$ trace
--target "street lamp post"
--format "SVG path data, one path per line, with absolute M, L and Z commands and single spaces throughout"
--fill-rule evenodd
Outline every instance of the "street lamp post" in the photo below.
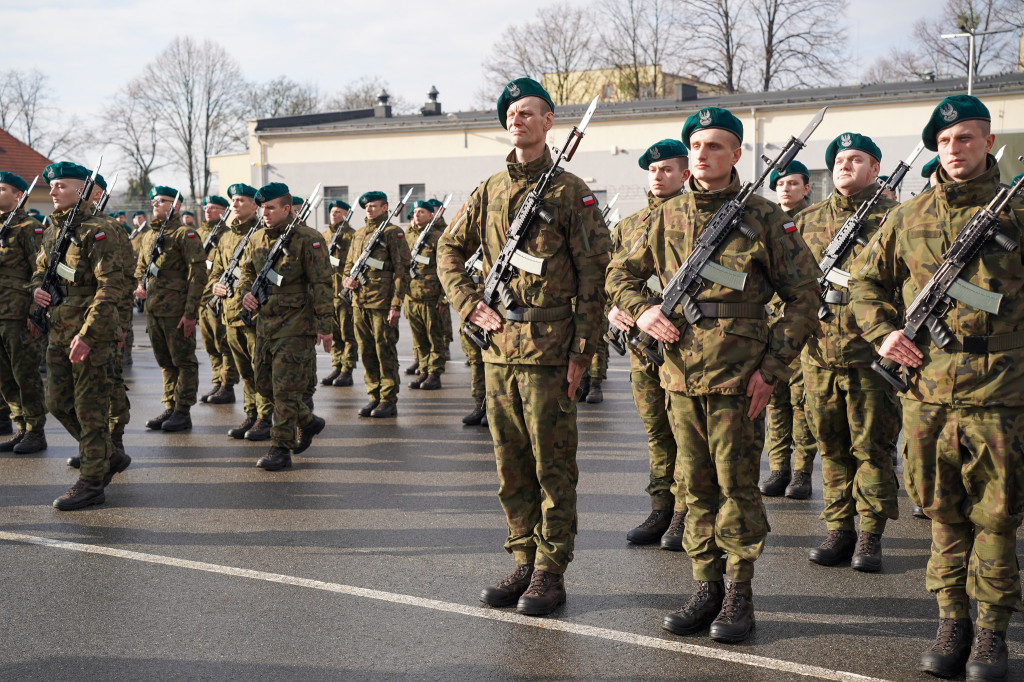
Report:
M 973 83 L 975 64 L 975 37 L 981 35 L 989 35 L 1009 32 L 1015 29 L 1001 29 L 1003 30 L 985 31 L 978 32 L 972 31 L 949 34 L 939 34 L 942 39 L 949 39 L 967 37 L 969 45 L 968 76 L 968 84 L 967 95 L 973 95 Z

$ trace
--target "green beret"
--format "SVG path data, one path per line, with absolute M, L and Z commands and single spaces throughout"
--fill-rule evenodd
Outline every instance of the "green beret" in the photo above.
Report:
M 921 169 L 921 177 L 929 179 L 934 172 L 939 168 L 940 163 L 940 159 L 937 154 L 935 157 L 923 165 Z
M 531 96 L 538 97 L 546 101 L 553 112 L 555 107 L 549 93 L 536 81 L 527 77 L 523 77 L 511 81 L 506 85 L 497 101 L 497 112 L 499 121 L 506 130 L 507 128 L 507 112 L 510 105 L 516 101 Z
M 781 175 L 777 170 L 772 170 L 769 176 L 769 188 L 773 191 L 776 189 L 777 181 L 782 178 L 790 175 L 797 174 L 803 175 L 805 179 L 805 184 L 809 184 L 810 180 L 810 176 L 809 171 L 805 165 L 798 161 L 794 160 L 787 167 Z
M 835 159 L 838 153 L 852 149 L 864 152 L 871 156 L 877 161 L 882 161 L 882 152 L 871 138 L 857 133 L 843 133 L 835 138 L 826 149 L 825 157 L 826 165 L 830 172 L 833 170 Z
M 292 200 L 292 205 L 295 206 L 300 206 L 304 203 L 305 203 L 303 198 L 293 195 Z
M 202 199 L 201 206 L 205 207 L 206 206 L 211 204 L 227 208 L 229 205 L 228 201 L 221 197 L 217 195 L 207 195 Z
M 650 146 L 639 159 L 638 163 L 642 169 L 647 170 L 652 162 L 673 158 L 688 157 L 688 152 L 686 146 L 678 140 L 672 139 L 664 139 Z
M 255 187 L 242 183 L 237 183 L 230 186 L 227 191 L 229 198 L 233 198 L 236 196 L 245 196 L 251 198 L 255 198 L 257 191 Z
M 690 146 L 689 140 L 691 135 L 698 130 L 716 128 L 726 130 L 734 134 L 742 144 L 743 136 L 743 127 L 741 122 L 728 110 L 716 107 L 707 107 L 688 117 L 683 126 L 681 137 L 682 143 L 688 147 Z
M 922 133 L 922 139 L 927 149 L 934 151 L 938 150 L 937 136 L 943 130 L 960 122 L 970 120 L 980 120 L 991 121 L 991 116 L 988 109 L 978 98 L 967 95 L 955 95 L 946 98 L 936 107 Z
M 413 214 L 414 208 L 410 208 L 405 217 L 407 221 L 408 220 L 411 221 L 413 217 Z
M 340 200 L 332 200 L 328 205 L 328 209 L 339 208 L 347 211 L 351 210 L 351 206 L 347 202 Z
M 132 217 L 133 219 L 138 216 L 140 215 L 144 216 L 149 215 L 145 212 L 140 210 L 133 212 Z
M 49 186 L 54 180 L 63 179 L 69 179 L 86 180 L 90 177 L 91 172 L 82 166 L 69 162 L 63 161 L 50 164 L 43 170 L 43 179 Z
M 190 216 L 194 218 L 195 216 L 195 214 L 191 211 L 185 210 L 187 211 L 183 211 L 182 214 L 184 216 Z
M 118 216 L 126 216 L 126 211 L 122 210 L 119 210 L 114 213 L 115 217 Z
M 149 197 L 151 200 L 157 196 L 165 196 L 172 199 L 180 195 L 176 189 L 168 186 L 155 186 L 150 190 Z
M 28 189 L 28 185 L 23 178 L 16 174 L 6 171 L 0 171 L 0 183 L 7 184 L 15 188 L 21 192 L 26 192 Z
M 286 195 L 290 193 L 288 186 L 286 184 L 278 182 L 272 182 L 261 187 L 254 197 L 256 204 L 261 205 L 266 202 Z
M 358 201 L 360 208 L 365 208 L 368 203 L 375 201 L 381 201 L 387 203 L 388 201 L 387 196 L 384 192 L 378 191 L 368 191 L 359 197 Z
M 435 212 L 434 206 L 428 201 L 418 200 L 413 203 L 412 207 L 412 211 L 418 208 L 421 208 L 431 213 Z
M 105 179 L 101 174 L 97 173 L 95 182 L 102 190 L 106 191 L 107 187 L 107 183 Z

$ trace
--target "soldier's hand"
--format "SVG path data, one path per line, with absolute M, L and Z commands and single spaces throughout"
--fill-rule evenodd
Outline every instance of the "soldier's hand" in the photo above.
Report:
M 487 331 L 497 331 L 501 329 L 501 324 L 502 320 L 500 315 L 482 301 L 479 301 L 466 320 Z
M 636 325 L 642 330 L 657 340 L 668 343 L 673 343 L 679 340 L 680 336 L 680 332 L 675 326 L 661 311 L 660 307 L 656 306 L 652 306 L 643 312 L 640 317 L 636 320 Z
M 763 378 L 759 370 L 755 370 L 748 382 L 746 394 L 751 400 L 747 415 L 748 419 L 754 420 L 762 414 L 766 407 L 775 385 L 766 382 Z
M 626 312 L 620 310 L 617 306 L 613 306 L 609 312 L 607 318 L 611 324 L 621 331 L 626 332 L 635 325 L 635 320 Z
M 48 307 L 51 301 L 51 296 L 40 288 L 36 288 L 33 293 L 33 298 L 35 302 L 39 305 L 44 308 Z
M 900 331 L 893 331 L 885 338 L 879 350 L 879 354 L 883 357 L 894 361 L 902 365 L 916 368 L 921 366 L 924 355 L 916 345 Z
M 75 336 L 71 341 L 69 358 L 72 363 L 79 363 L 84 361 L 87 357 L 91 350 L 90 346 L 84 342 L 80 336 Z
M 387 324 L 392 327 L 396 326 L 400 318 L 401 312 L 397 309 L 390 309 L 387 316 Z
M 356 290 L 359 286 L 359 282 L 355 279 L 350 277 L 345 277 L 342 283 L 344 288 L 352 290 Z
M 37 327 L 30 321 L 26 319 L 26 324 L 28 331 L 32 338 L 37 339 L 42 334 Z
M 242 306 L 251 312 L 255 312 L 259 308 L 259 303 L 255 296 L 250 293 L 246 293 L 242 300 Z
M 318 334 L 316 343 L 322 344 L 323 348 L 327 353 L 331 352 L 333 340 L 332 334 Z
M 134 295 L 138 300 L 142 301 L 146 300 L 147 294 L 146 289 L 141 286 L 141 284 L 137 286 Z
M 185 338 L 189 338 L 195 330 L 197 320 L 187 318 L 186 316 L 183 316 L 178 323 L 177 328 L 182 329 Z
M 587 363 L 573 359 L 568 364 L 567 376 L 568 386 L 568 398 L 575 401 L 577 388 L 578 388 L 589 363 Z
M 218 282 L 213 285 L 212 291 L 214 295 L 218 297 L 223 298 L 227 297 L 228 293 L 228 289 L 223 283 Z

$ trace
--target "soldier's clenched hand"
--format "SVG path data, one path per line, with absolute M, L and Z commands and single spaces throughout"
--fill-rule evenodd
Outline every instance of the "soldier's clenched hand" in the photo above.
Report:
M 227 297 L 228 293 L 228 288 L 223 284 L 218 282 L 213 285 L 212 291 L 214 295 L 221 298 Z
M 321 343 L 326 353 L 327 352 L 330 352 L 332 347 L 332 340 L 333 342 L 332 334 L 318 334 L 316 343 Z
M 635 325 L 635 320 L 627 313 L 621 310 L 617 306 L 613 306 L 609 312 L 607 318 L 611 324 L 621 331 L 626 332 Z
M 185 338 L 189 338 L 192 334 L 196 326 L 197 320 L 186 318 L 188 317 L 183 316 L 178 323 L 177 328 L 182 329 Z
M 44 308 L 48 307 L 51 301 L 51 296 L 40 288 L 36 288 L 33 293 L 33 298 L 35 302 L 39 305 Z
M 359 283 L 356 279 L 349 277 L 345 277 L 342 283 L 344 288 L 354 290 L 359 287 Z
M 75 336 L 71 341 L 69 358 L 72 363 L 76 363 L 83 362 L 87 357 L 91 349 L 89 345 L 79 336 Z
M 636 322 L 637 326 L 656 340 L 668 343 L 672 343 L 678 341 L 680 337 L 679 331 L 675 326 L 661 311 L 660 307 L 656 306 L 652 306 L 643 312 Z
M 902 365 L 914 368 L 920 367 L 924 356 L 920 349 L 900 331 L 893 331 L 885 338 L 879 350 L 879 354 L 883 357 L 894 361 Z
M 576 391 L 582 380 L 584 372 L 590 363 L 581 362 L 574 359 L 568 363 L 567 377 L 568 385 L 568 397 L 572 400 L 576 399 Z
M 775 385 L 766 382 L 762 376 L 760 371 L 756 370 L 752 374 L 747 386 L 746 395 L 751 399 L 750 406 L 748 410 L 747 417 L 752 420 L 758 417 L 762 414 L 766 407 Z
M 242 304 L 245 308 L 251 312 L 255 312 L 259 308 L 259 303 L 255 296 L 250 293 L 246 293 L 242 300 Z
M 481 300 L 470 313 L 466 320 L 487 331 L 498 331 L 501 327 L 501 317 Z
M 401 311 L 397 309 L 390 309 L 387 316 L 387 324 L 392 327 L 396 326 L 400 318 Z
M 147 290 L 140 285 L 137 286 L 134 295 L 138 300 L 142 301 L 146 300 L 147 294 Z

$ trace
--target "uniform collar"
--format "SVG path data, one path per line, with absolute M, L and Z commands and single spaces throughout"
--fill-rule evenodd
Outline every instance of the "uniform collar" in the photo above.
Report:
M 526 163 L 520 163 L 515 160 L 516 151 L 514 149 L 506 158 L 507 168 L 510 176 L 513 181 L 528 181 L 535 180 L 552 166 L 553 162 L 549 146 L 545 145 L 544 151 L 538 158 Z
M 648 207 L 653 209 L 659 206 L 668 200 L 678 196 L 684 192 L 682 187 L 679 192 L 668 197 L 657 197 L 650 191 L 647 192 Z
M 790 218 L 794 217 L 809 206 L 809 204 L 806 198 L 803 198 L 794 205 L 792 209 L 785 211 Z
M 717 205 L 739 193 L 740 185 L 740 180 L 737 172 L 734 167 L 731 172 L 731 180 L 728 186 L 719 190 L 708 190 L 703 188 L 692 176 L 688 181 L 690 190 L 694 197 L 696 207 L 699 209 L 717 208 Z
M 838 190 L 832 193 L 831 202 L 834 208 L 841 211 L 854 211 L 862 204 L 873 196 L 877 188 L 876 184 L 872 183 L 853 195 L 847 196 L 841 194 Z
M 987 161 L 988 165 L 987 170 L 975 178 L 960 182 L 949 179 L 944 170 L 940 167 L 938 174 L 939 183 L 935 189 L 944 199 L 949 206 L 956 207 L 978 206 L 986 204 L 994 195 L 998 189 L 1000 178 L 999 170 L 993 155 L 988 155 Z
M 233 218 L 229 226 L 232 231 L 236 233 L 243 234 L 249 230 L 255 223 L 258 218 L 254 216 L 249 219 L 244 221 L 240 221 L 236 218 Z
M 366 226 L 371 229 L 376 229 L 388 218 L 388 214 L 382 214 L 377 217 L 372 219 L 366 216 L 365 222 Z

